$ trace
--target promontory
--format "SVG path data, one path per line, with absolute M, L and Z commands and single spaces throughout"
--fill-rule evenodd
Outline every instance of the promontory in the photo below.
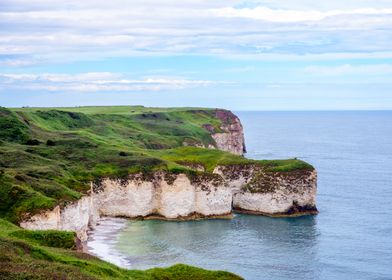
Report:
M 95 225 L 102 216 L 153 219 L 181 220 L 211 218 L 231 218 L 233 212 L 238 211 L 244 213 L 277 217 L 316 214 L 317 172 L 311 165 L 298 159 L 274 160 L 251 160 L 243 156 L 246 151 L 243 128 L 239 118 L 229 111 L 220 109 L 180 108 L 149 108 L 141 106 L 117 106 L 113 107 L 34 108 L 0 109 L 0 216 L 1 228 L 0 241 L 16 252 L 20 242 L 54 256 L 56 265 L 78 270 L 71 261 L 63 261 L 65 252 L 52 251 L 49 244 L 40 244 L 34 234 L 44 234 L 60 236 L 66 231 L 77 240 L 67 247 L 80 247 L 87 238 L 87 230 Z M 35 269 L 16 261 L 17 256 L 0 253 L 0 258 L 6 258 L 24 268 L 29 273 Z M 0 272 L 18 276 L 18 269 L 8 262 L 9 268 L 0 265 Z M 93 263 L 89 268 L 82 267 L 80 275 L 98 276 Z M 223 273 L 222 279 L 239 279 L 230 273 L 205 271 L 200 269 L 200 273 Z M 80 252 L 69 255 L 81 261 L 88 256 Z M 106 263 L 107 269 L 116 270 Z M 185 266 L 187 270 L 199 269 Z M 48 250 L 40 247 L 49 246 Z

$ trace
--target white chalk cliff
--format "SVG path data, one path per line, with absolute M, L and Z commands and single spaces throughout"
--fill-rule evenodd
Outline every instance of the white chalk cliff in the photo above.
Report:
M 88 228 L 94 226 L 99 220 L 100 216 L 139 218 L 174 219 L 179 220 L 203 218 L 230 218 L 234 209 L 245 213 L 278 216 L 313 214 L 317 213 L 316 203 L 317 177 L 315 170 L 300 170 L 284 172 L 268 172 L 256 164 L 219 166 L 211 173 L 199 172 L 195 174 L 176 174 L 160 171 L 150 174 L 131 174 L 125 178 L 118 179 L 106 178 L 91 183 L 91 189 L 89 194 L 77 201 L 33 216 L 20 223 L 21 227 L 28 229 L 54 229 L 75 231 L 82 241 L 86 241 Z M 220 117 L 227 119 L 228 131 L 234 136 L 216 136 L 216 143 L 238 155 L 245 150 L 243 139 L 242 127 L 237 117 L 224 111 Z

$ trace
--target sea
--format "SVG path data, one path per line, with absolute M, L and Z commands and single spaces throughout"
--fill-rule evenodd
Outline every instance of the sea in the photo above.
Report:
M 278 280 L 299 279 L 347 279 L 351 280 L 370 279 L 392 279 L 392 111 L 338 111 L 308 112 L 235 112 L 240 118 L 244 127 L 247 152 L 246 157 L 256 159 L 271 159 L 298 158 L 313 164 L 318 172 L 318 194 L 317 199 L 318 215 L 293 218 L 274 218 L 236 214 L 233 220 L 214 220 L 179 222 L 151 221 L 130 221 L 122 219 L 106 218 L 90 235 L 88 246 L 90 252 L 104 259 L 129 269 L 144 269 L 169 266 L 179 262 L 208 269 L 231 271 L 249 280 L 270 279 Z

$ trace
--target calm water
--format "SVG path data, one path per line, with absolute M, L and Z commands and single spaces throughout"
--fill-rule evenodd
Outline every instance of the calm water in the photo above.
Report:
M 248 279 L 392 279 L 392 112 L 237 112 L 243 123 L 248 152 L 247 157 L 261 159 L 297 157 L 312 163 L 319 171 L 318 207 L 320 211 L 319 216 L 284 219 L 276 219 L 254 216 L 237 215 L 233 220 L 216 220 L 189 222 L 131 221 L 106 219 L 92 236 L 89 245 L 92 252 L 125 267 L 142 269 L 157 266 L 167 266 L 180 262 L 212 269 L 220 269 L 232 271 Z

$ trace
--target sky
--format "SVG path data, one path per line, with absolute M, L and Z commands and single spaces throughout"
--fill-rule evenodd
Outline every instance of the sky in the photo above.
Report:
M 0 106 L 10 107 L 33 106 L 136 105 L 164 107 L 172 106 L 217 107 L 235 110 L 392 110 L 392 0 L 281 0 L 277 1 L 193 0 L 109 0 L 0 0 Z

